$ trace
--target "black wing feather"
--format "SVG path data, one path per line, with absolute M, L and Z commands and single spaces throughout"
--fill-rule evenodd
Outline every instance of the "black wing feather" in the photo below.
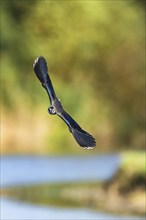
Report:
M 94 148 L 96 144 L 96 142 L 93 136 L 91 135 L 87 132 L 83 130 L 69 114 L 64 111 L 60 114 L 58 114 L 65 122 L 68 126 L 70 131 L 79 145 L 85 148 L 90 149 Z
M 48 74 L 48 69 L 46 61 L 44 58 L 45 57 L 39 56 L 41 57 L 38 57 L 35 61 L 33 66 L 34 70 L 35 73 L 38 78 L 42 84 L 43 86 L 46 90 L 49 96 L 50 100 L 51 104 L 52 102 L 56 97 L 54 89 L 52 85 L 51 79 L 50 78 Z
M 88 149 L 92 149 L 94 148 L 96 144 L 95 140 L 92 135 L 91 135 L 85 131 L 84 130 L 72 129 L 72 133 L 74 137 L 80 146 L 81 146 Z

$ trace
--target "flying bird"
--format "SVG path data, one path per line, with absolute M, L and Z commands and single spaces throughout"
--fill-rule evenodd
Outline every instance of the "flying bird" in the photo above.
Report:
M 34 61 L 33 67 L 36 75 L 42 84 L 42 85 L 46 90 L 48 94 L 50 101 L 50 107 L 48 108 L 48 112 L 52 115 L 53 115 L 57 114 L 67 125 L 70 131 L 79 145 L 84 148 L 88 149 L 92 149 L 95 147 L 96 143 L 94 137 L 87 132 L 82 129 L 76 122 L 64 109 L 60 101 L 57 97 L 54 90 L 50 77 L 49 78 L 47 63 L 44 57 L 40 56 Z

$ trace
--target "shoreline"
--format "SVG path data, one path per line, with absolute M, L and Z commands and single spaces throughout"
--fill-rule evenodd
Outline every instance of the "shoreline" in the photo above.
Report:
M 43 205 L 51 205 L 69 207 L 84 207 L 89 208 L 100 211 L 102 210 L 111 213 L 113 213 L 144 216 L 146 213 L 146 192 L 145 157 L 145 153 L 133 152 L 128 152 L 121 154 L 121 163 L 118 170 L 114 176 L 110 179 L 106 181 L 98 182 L 81 182 L 61 183 L 39 184 L 22 186 L 18 186 L 6 188 L 2 188 L 1 195 L 4 196 L 21 201 Z

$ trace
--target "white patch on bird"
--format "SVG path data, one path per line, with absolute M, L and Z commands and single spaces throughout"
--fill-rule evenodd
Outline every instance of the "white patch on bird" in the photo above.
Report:
M 56 113 L 54 108 L 53 110 L 52 108 L 52 113 Z
M 33 66 L 33 68 L 38 61 L 39 57 L 35 59 Z
M 94 147 L 84 147 L 84 149 L 90 150 L 94 149 Z

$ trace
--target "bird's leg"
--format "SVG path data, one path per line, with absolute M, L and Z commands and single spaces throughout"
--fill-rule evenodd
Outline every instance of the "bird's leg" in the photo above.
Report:
M 52 105 L 48 108 L 48 110 L 49 114 L 53 115 L 56 114 L 56 113 Z

